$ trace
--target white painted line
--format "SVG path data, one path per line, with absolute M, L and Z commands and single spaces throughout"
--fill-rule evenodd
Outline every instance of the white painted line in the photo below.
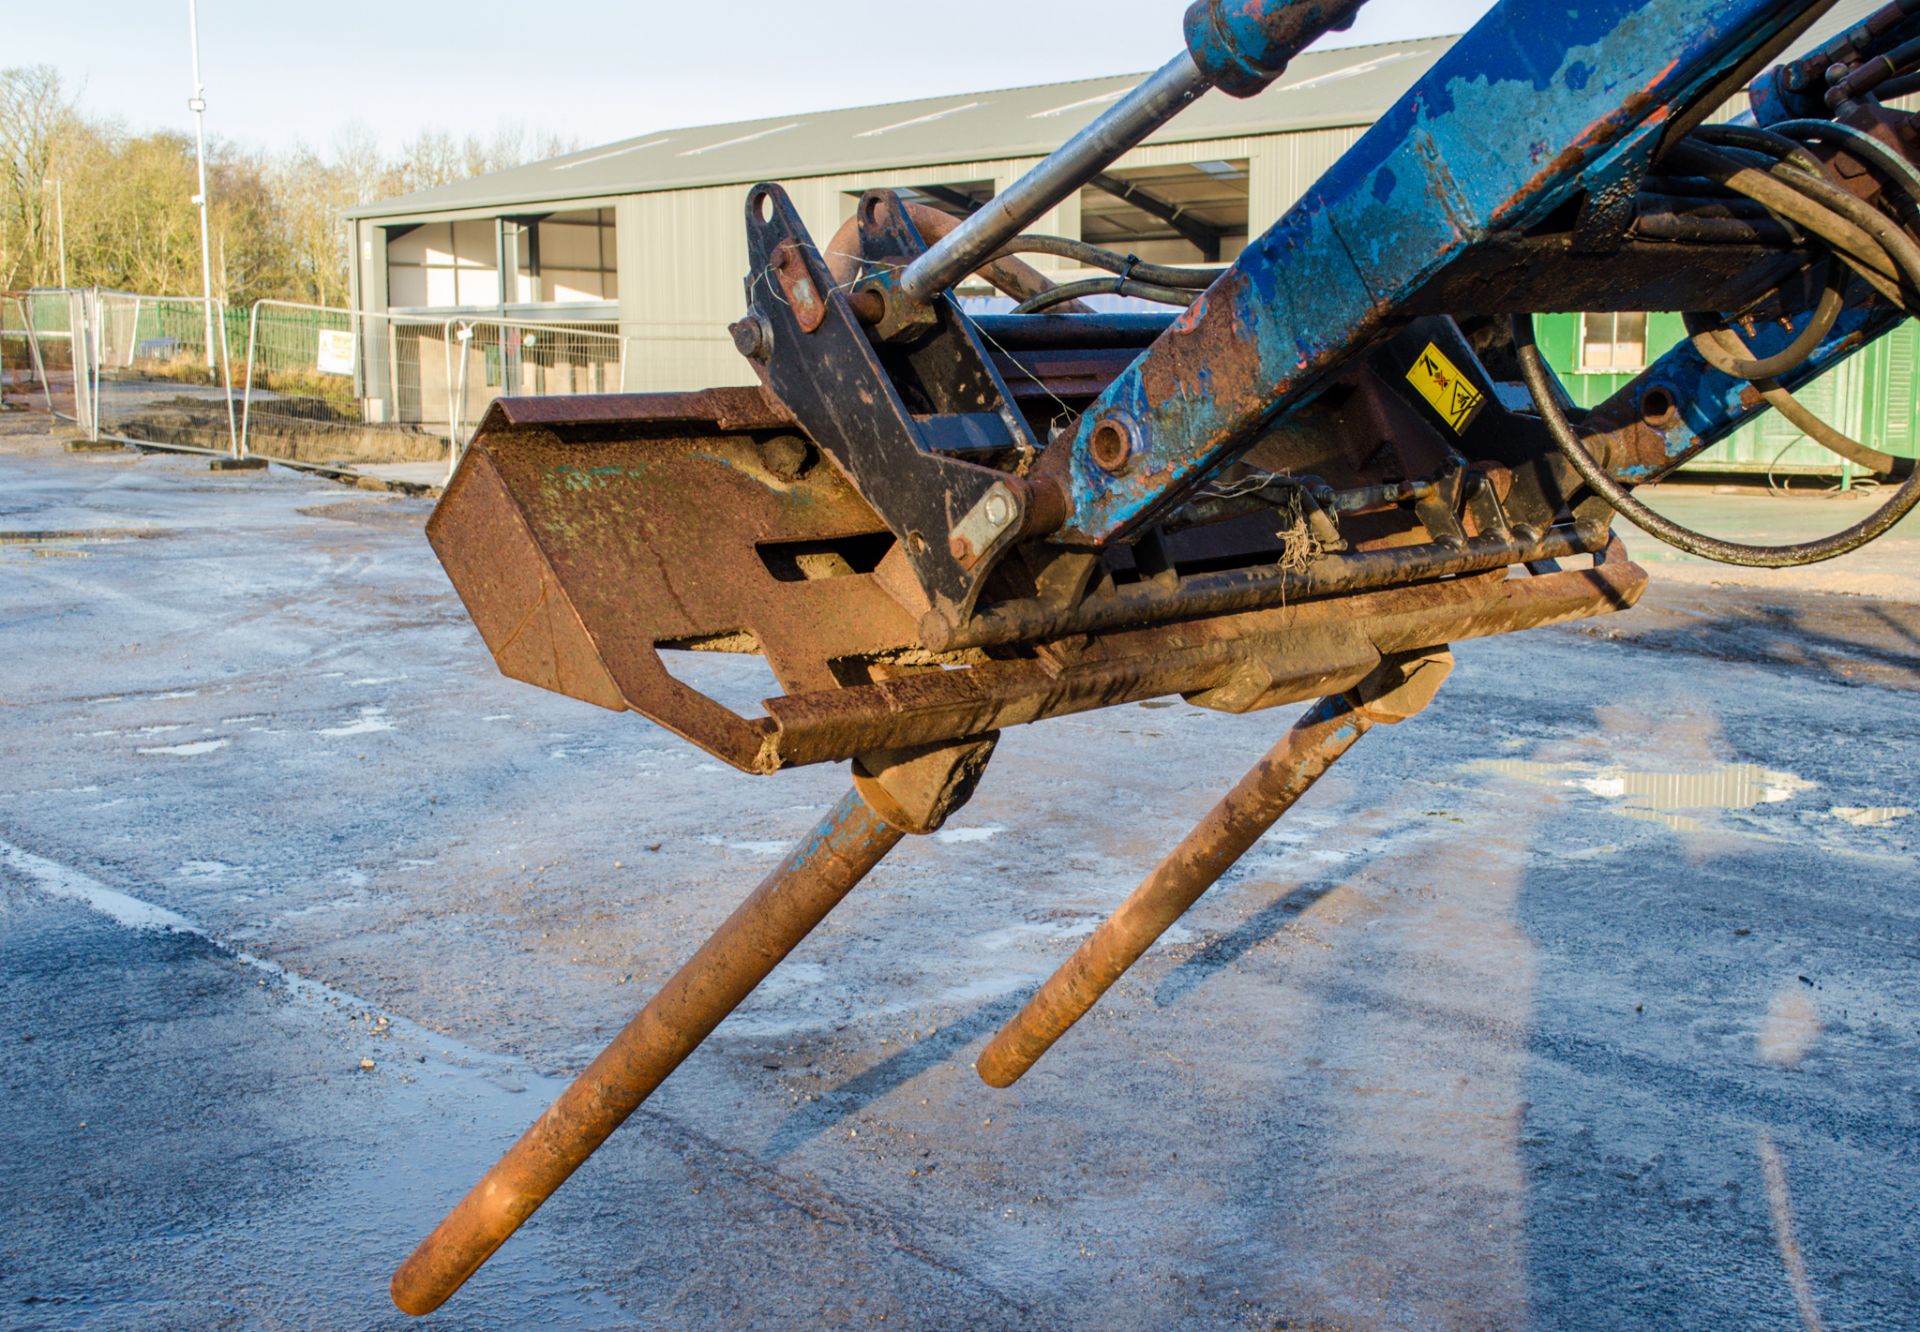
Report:
M 877 137 L 899 130 L 931 123 L 978 108 L 985 104 L 975 101 L 918 117 L 858 133 L 854 137 L 863 139 Z
M 671 143 L 671 137 L 656 139 L 615 149 L 588 157 L 554 165 L 551 169 L 555 171 L 566 171 Z
M 798 128 L 803 122 L 794 122 L 785 125 L 760 131 L 732 139 L 681 152 L 678 157 L 695 157 L 703 154 L 753 142 Z

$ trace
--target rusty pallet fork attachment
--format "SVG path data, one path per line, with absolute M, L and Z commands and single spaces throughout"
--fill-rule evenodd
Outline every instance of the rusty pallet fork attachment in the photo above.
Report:
M 447 1300 L 904 837 L 937 831 L 975 790 L 1004 728 L 1168 695 L 1235 714 L 1318 700 L 983 1049 L 977 1069 L 996 1088 L 1014 1083 L 1369 729 L 1420 714 L 1451 670 L 1453 644 L 1628 610 L 1647 584 L 1610 527 L 1617 512 L 1665 541 L 1721 559 L 1780 565 L 1842 554 L 1920 505 L 1917 475 L 1869 522 L 1829 540 L 1771 551 L 1713 541 L 1662 520 L 1631 497 L 1769 406 L 1804 418 L 1789 392 L 1898 325 L 1920 288 L 1920 174 L 1909 160 L 1920 133 L 1875 90 L 1906 91 L 1920 0 L 1900 0 L 1799 60 L 1779 61 L 1832 0 L 1502 0 L 1283 217 L 1222 270 L 1161 266 L 1023 230 L 1210 89 L 1244 98 L 1267 88 L 1305 44 L 1351 20 L 1360 0 L 1198 0 L 1187 13 L 1185 51 L 965 221 L 873 191 L 823 250 L 777 184 L 747 192 L 745 314 L 731 329 L 758 387 L 494 403 L 428 527 L 432 544 L 504 674 L 653 721 L 746 773 L 847 762 L 853 787 L 419 1247 L 392 1280 L 398 1307 L 422 1315 Z M 1692 337 L 1603 404 L 1575 410 L 1533 347 L 1534 312 L 1688 310 Z M 744 716 L 673 674 L 688 651 L 761 655 L 781 691 Z M 1063 255 L 1113 276 L 1056 290 L 1020 253 Z M 952 291 L 975 274 L 1021 302 L 1011 315 L 968 314 Z M 1765 128 L 1704 126 L 1708 113 L 1745 87 Z M 1102 291 L 1176 305 L 1178 313 L 1096 312 L 1074 298 Z M 1861 448 L 1816 422 L 1807 429 L 1839 451 Z

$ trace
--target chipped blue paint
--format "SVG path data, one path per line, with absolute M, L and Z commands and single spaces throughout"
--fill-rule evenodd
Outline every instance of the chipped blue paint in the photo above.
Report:
M 1661 456 L 1610 448 L 1609 469 L 1619 479 L 1638 482 L 1661 476 L 1720 441 L 1768 408 L 1752 394 L 1750 384 L 1710 367 L 1689 342 L 1682 342 L 1593 411 L 1602 421 L 1632 418 L 1649 391 L 1662 390 L 1676 405 L 1680 421 L 1654 433 L 1661 442 Z M 1830 333 L 1803 364 L 1780 380 L 1784 388 L 1797 389 L 1824 374 L 1878 338 L 1894 330 L 1907 317 L 1856 278 L 1849 288 L 1847 305 Z M 1788 346 L 1810 317 L 1809 313 L 1790 325 L 1763 323 L 1742 334 L 1757 358 L 1773 355 Z
M 571 490 L 582 491 L 601 489 L 617 478 L 644 478 L 648 469 L 640 466 L 603 466 L 591 468 L 584 468 L 566 464 L 552 466 L 550 474 Z
M 868 850 L 897 840 L 899 835 L 868 803 L 857 790 L 850 790 L 790 852 L 782 872 L 789 872 L 822 858 L 863 862 L 870 858 Z
M 1409 299 L 1475 246 L 1499 232 L 1525 228 L 1653 143 L 1677 107 L 1687 105 L 1812 4 L 1754 0 L 1505 0 L 1462 40 L 1182 317 L 1112 385 L 1082 422 L 1072 458 L 1069 538 L 1104 544 L 1141 525 L 1251 443 L 1258 432 L 1311 399 L 1328 373 L 1390 323 Z M 1137 446 L 1127 475 L 1112 477 L 1093 463 L 1088 442 L 1101 419 L 1122 413 L 1139 422 Z
M 1306 44 L 1330 29 L 1347 28 L 1364 0 L 1201 0 L 1188 9 L 1184 25 L 1189 53 L 1213 85 L 1232 96 L 1244 98 L 1256 95 L 1272 83 Z

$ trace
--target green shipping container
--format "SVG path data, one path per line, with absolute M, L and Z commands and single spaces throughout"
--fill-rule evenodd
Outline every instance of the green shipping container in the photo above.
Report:
M 1801 390 L 1797 395 L 1811 410 L 1846 433 L 1877 449 L 1902 457 L 1920 456 L 1920 385 L 1914 372 L 1920 337 L 1911 321 Z M 1576 402 L 1587 407 L 1603 401 L 1685 336 L 1679 314 L 1562 314 L 1539 316 L 1537 322 L 1540 345 Z M 1687 465 L 1694 471 L 1836 476 L 1849 483 L 1856 469 L 1805 437 L 1776 414 L 1769 411 Z

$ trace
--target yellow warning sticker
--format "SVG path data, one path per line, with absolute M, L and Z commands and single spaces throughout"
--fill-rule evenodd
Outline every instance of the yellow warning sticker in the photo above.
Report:
M 1485 403 L 1486 395 L 1461 373 L 1436 345 L 1430 343 L 1418 358 L 1406 377 L 1458 434 L 1463 434 Z

